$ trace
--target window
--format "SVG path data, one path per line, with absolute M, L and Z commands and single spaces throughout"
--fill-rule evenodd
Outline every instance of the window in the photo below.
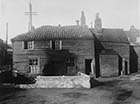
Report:
M 68 58 L 66 63 L 67 63 L 68 66 L 74 66 L 74 59 L 75 58 L 72 57 Z
M 34 41 L 24 41 L 22 44 L 23 49 L 34 49 Z
M 60 49 L 61 51 L 62 47 L 62 40 L 50 40 L 50 48 L 54 50 L 55 49 Z
M 28 44 L 28 49 L 34 49 L 34 41 L 29 41 Z
M 29 59 L 29 72 L 32 74 L 38 74 L 39 72 L 39 63 L 38 58 L 31 58 L 33 59 Z

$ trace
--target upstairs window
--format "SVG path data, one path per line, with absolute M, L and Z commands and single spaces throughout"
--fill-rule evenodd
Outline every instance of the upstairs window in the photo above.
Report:
M 34 41 L 23 41 L 22 45 L 23 49 L 34 49 Z
M 34 41 L 29 41 L 28 44 L 28 49 L 34 49 Z
M 62 40 L 50 40 L 50 48 L 54 50 L 56 49 L 57 51 L 58 49 L 61 50 L 62 48 Z

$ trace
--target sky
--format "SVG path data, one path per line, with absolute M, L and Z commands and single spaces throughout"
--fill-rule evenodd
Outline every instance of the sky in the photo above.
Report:
M 97 12 L 100 13 L 100 17 L 102 20 L 102 24 L 103 28 L 123 28 L 124 30 L 128 30 L 132 24 L 133 25 L 137 28 L 140 28 L 140 0 L 32 0 L 33 11 L 37 13 L 33 17 L 33 25 L 35 28 L 39 27 L 43 25 L 53 25 L 58 26 L 58 24 L 65 25 L 75 25 L 76 23 L 75 21 L 79 19 L 81 15 L 81 11 L 84 11 L 86 18 L 86 23 L 90 28 L 90 24 L 92 21 L 94 26 L 94 24 L 95 16 Z M 5 40 L 6 28 L 6 23 L 8 23 L 9 42 L 10 44 L 10 39 L 20 34 L 24 33 L 28 31 L 28 26 L 29 16 L 25 15 L 26 14 L 24 13 L 29 11 L 29 4 L 30 0 L 0 0 L 0 38 L 4 40 Z

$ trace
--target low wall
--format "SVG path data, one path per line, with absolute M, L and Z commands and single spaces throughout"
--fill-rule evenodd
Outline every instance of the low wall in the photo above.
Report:
M 26 85 L 28 84 L 24 85 L 19 85 L 20 88 L 90 88 L 90 77 L 86 75 L 82 75 L 78 76 L 38 76 L 36 80 L 37 80 L 35 84 L 30 84 Z

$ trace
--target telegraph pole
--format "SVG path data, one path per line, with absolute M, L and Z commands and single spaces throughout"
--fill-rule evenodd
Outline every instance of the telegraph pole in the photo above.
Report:
M 6 23 L 6 50 L 7 52 L 8 44 L 8 23 Z
M 9 64 L 8 61 L 8 23 L 6 23 L 6 38 L 5 51 L 5 63 L 7 67 L 9 70 L 9 65 L 7 64 Z M 7 66 L 7 65 L 8 65 L 8 66 Z
M 35 13 L 37 12 L 32 12 L 32 5 L 31 0 L 30 0 L 29 7 L 29 12 L 25 12 L 25 15 L 29 15 L 29 19 L 28 30 L 30 33 L 32 30 L 32 16 L 37 14 Z

